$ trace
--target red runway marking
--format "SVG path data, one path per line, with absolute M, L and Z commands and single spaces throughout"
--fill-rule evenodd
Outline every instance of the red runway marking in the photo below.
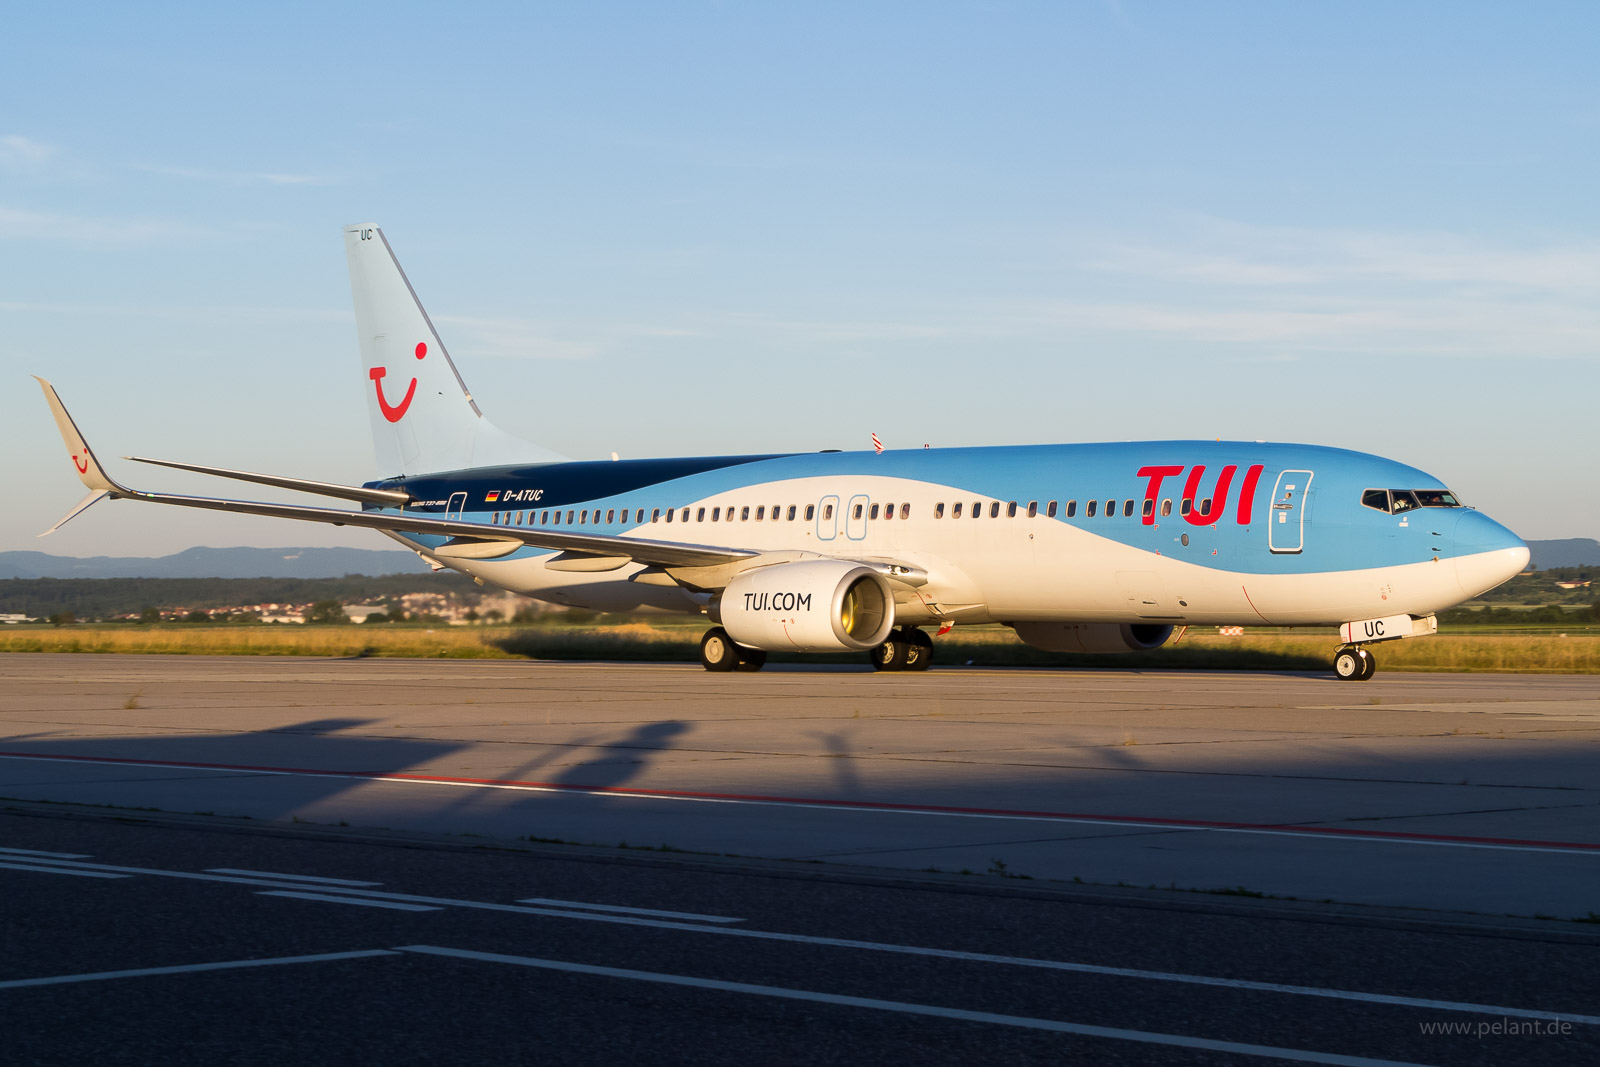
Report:
M 313 769 L 219 763 L 0 751 L 0 758 L 236 772 L 489 787 L 614 796 L 785 805 L 918 814 L 1021 818 L 1164 828 L 1288 834 L 1403 842 L 1568 850 L 1600 853 L 1600 843 L 1451 835 L 1315 826 L 1286 823 L 1257 823 L 1038 810 L 895 803 L 880 801 L 633 788 L 505 779 L 458 777 L 379 771 Z

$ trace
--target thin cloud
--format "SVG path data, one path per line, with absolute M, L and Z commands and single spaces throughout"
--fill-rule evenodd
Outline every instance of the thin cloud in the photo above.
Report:
M 31 211 L 0 206 L 0 240 L 70 243 L 94 242 L 105 243 L 140 243 L 203 235 L 209 232 L 201 228 L 160 220 L 128 220 L 100 219 Z
M 573 359 L 587 359 L 598 351 L 597 345 L 563 340 L 549 336 L 546 326 L 524 320 L 450 316 L 435 316 L 435 323 L 453 328 L 448 331 L 456 340 L 446 342 L 460 355 L 489 358 Z
M 11 171 L 41 168 L 59 153 L 57 148 L 20 135 L 0 136 L 0 166 Z
M 225 171 L 161 165 L 133 164 L 132 169 L 142 172 L 192 181 L 244 185 L 262 184 L 275 185 L 326 186 L 337 184 L 338 180 L 332 176 L 324 175 L 266 171 Z

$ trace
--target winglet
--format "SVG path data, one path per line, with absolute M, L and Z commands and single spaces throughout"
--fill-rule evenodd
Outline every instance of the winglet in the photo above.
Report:
M 40 377 L 34 376 L 41 386 L 77 474 L 85 486 L 93 491 L 105 493 L 127 493 L 126 489 L 108 476 L 98 461 L 62 403 L 51 383 Z

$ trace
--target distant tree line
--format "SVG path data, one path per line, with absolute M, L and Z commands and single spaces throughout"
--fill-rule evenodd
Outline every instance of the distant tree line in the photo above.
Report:
M 33 618 L 72 617 L 65 621 L 103 619 L 126 615 L 140 615 L 149 620 L 181 607 L 212 621 L 211 610 L 239 605 L 264 603 L 301 604 L 320 602 L 393 602 L 407 593 L 438 593 L 477 596 L 481 591 L 468 576 L 451 570 L 437 573 L 375 577 L 355 575 L 327 579 L 221 578 L 54 579 L 50 578 L 0 580 L 0 613 L 20 613 Z

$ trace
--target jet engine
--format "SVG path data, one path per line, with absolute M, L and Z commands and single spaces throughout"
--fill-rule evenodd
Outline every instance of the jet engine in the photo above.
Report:
M 774 651 L 833 652 L 870 649 L 884 642 L 894 624 L 893 591 L 885 578 L 875 570 L 849 561 L 822 559 L 775 564 L 742 572 L 729 582 L 716 604 L 715 613 L 730 637 L 742 646 Z
M 1170 638 L 1174 628 L 1169 625 L 1144 624 L 1027 622 L 1011 624 L 1019 637 L 1026 644 L 1045 651 L 1080 653 L 1115 653 L 1152 650 L 1161 646 Z

